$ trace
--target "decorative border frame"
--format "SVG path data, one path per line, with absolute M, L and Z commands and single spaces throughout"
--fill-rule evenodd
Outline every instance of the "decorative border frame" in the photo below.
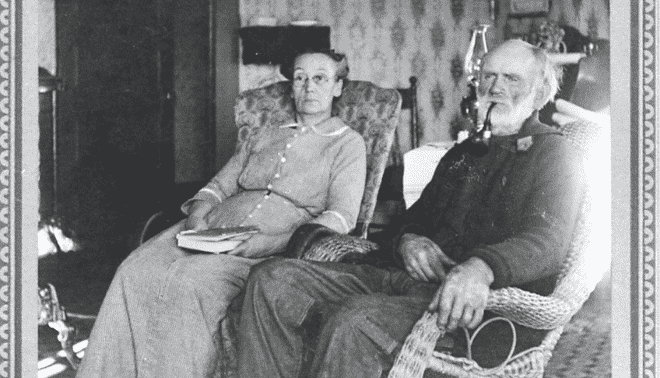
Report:
M 21 365 L 20 356 L 17 352 L 21 347 L 21 336 L 16 330 L 19 324 L 20 308 L 16 303 L 20 296 L 20 291 L 14 283 L 21 281 L 19 265 L 21 254 L 16 252 L 20 245 L 15 237 L 19 237 L 14 226 L 16 210 L 14 200 L 17 193 L 17 183 L 14 177 L 16 170 L 15 152 L 20 145 L 15 138 L 22 132 L 17 126 L 16 101 L 20 95 L 16 87 L 16 20 L 12 3 L 5 0 L 0 2 L 0 377 L 10 377 L 17 367 Z
M 660 377 L 660 369 L 656 355 L 660 314 L 657 310 L 660 287 L 656 272 L 660 267 L 660 261 L 657 257 L 658 213 L 658 157 L 655 149 L 659 141 L 656 112 L 660 108 L 656 89 L 658 85 L 658 23 L 660 11 L 653 0 L 641 0 L 628 3 L 612 1 L 612 37 L 614 62 L 626 62 L 629 57 L 630 71 L 617 73 L 620 77 L 613 84 L 613 183 L 613 223 L 624 227 L 613 231 L 613 246 L 620 246 L 622 239 L 628 244 L 619 250 L 613 250 L 613 293 L 626 295 L 613 295 L 613 377 Z M 37 369 L 37 274 L 36 233 L 38 201 L 37 183 L 38 171 L 38 134 L 31 125 L 37 125 L 37 85 L 35 0 L 0 0 L 0 377 L 34 377 Z M 623 169 L 616 160 L 620 157 L 626 158 Z M 620 193 L 621 185 L 628 187 Z M 622 68 L 613 65 L 613 71 Z
M 658 57 L 657 36 L 658 8 L 653 0 L 631 1 L 631 39 L 632 43 L 631 64 L 631 171 L 631 207 L 633 215 L 631 219 L 631 325 L 631 377 L 659 377 L 660 373 L 656 355 L 658 338 L 657 324 L 660 319 L 657 308 L 660 288 L 656 273 L 660 267 L 657 252 L 658 177 L 658 157 L 656 151 L 658 147 L 658 132 L 656 112 L 660 109 L 657 98 L 658 70 L 657 61 Z
M 37 15 L 35 0 L 0 0 L 0 377 L 34 377 L 37 371 L 37 310 L 38 306 L 37 279 L 37 240 L 36 235 L 38 220 L 38 126 L 38 104 L 36 51 Z

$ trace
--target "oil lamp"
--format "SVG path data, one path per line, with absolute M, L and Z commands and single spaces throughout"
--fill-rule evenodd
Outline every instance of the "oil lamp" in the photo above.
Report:
M 463 115 L 470 120 L 472 126 L 470 131 L 462 131 L 463 135 L 459 135 L 459 141 L 467 138 L 469 144 L 473 145 L 472 152 L 477 155 L 482 156 L 487 152 L 491 134 L 490 113 L 492 106 L 487 113 L 486 119 L 482 124 L 479 120 L 478 113 L 478 103 L 477 94 L 479 83 L 479 74 L 483 57 L 488 51 L 486 40 L 486 31 L 490 25 L 486 24 L 476 24 L 472 29 L 470 43 L 466 53 L 464 69 L 468 83 L 468 94 L 464 96 L 461 102 L 461 111 Z
M 476 127 L 478 123 L 477 114 L 477 94 L 479 73 L 481 66 L 481 60 L 488 50 L 486 40 L 486 31 L 490 25 L 486 24 L 478 24 L 473 27 L 469 46 L 464 61 L 464 71 L 467 78 L 469 91 L 467 96 L 463 97 L 461 104 L 462 114 L 467 117 L 472 121 L 473 127 Z

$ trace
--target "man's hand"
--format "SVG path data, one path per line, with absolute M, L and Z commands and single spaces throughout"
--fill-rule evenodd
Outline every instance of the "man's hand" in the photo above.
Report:
M 206 217 L 207 215 L 213 207 L 212 203 L 207 201 L 197 200 L 192 203 L 189 210 L 189 214 L 185 224 L 185 230 L 194 230 L 199 231 L 208 229 L 209 227 Z
M 401 238 L 398 250 L 403 259 L 404 265 L 406 270 L 411 277 L 420 281 L 441 283 L 445 278 L 445 269 L 444 265 L 451 267 L 455 265 L 455 262 L 445 255 L 440 248 L 440 247 L 427 237 L 414 234 L 406 233 Z
M 283 251 L 285 248 L 292 234 L 293 233 L 287 233 L 271 235 L 270 234 L 256 233 L 232 250 L 227 254 L 250 258 L 260 258 L 269 256 Z
M 467 261 L 454 267 L 447 275 L 445 282 L 439 287 L 429 307 L 429 311 L 438 311 L 438 327 L 451 331 L 459 327 L 474 328 L 481 322 L 487 302 L 490 284 L 494 281 L 493 271 L 484 261 L 474 256 Z

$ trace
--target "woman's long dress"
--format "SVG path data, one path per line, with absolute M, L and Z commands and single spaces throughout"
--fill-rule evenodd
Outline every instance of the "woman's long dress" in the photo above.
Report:
M 223 255 L 190 252 L 176 247 L 175 235 L 183 228 L 183 221 L 156 236 L 131 253 L 119 268 L 107 293 L 96 321 L 77 377 L 206 377 L 212 374 L 217 362 L 218 348 L 218 326 L 231 302 L 243 289 L 251 266 L 262 260 Z M 191 199 L 181 206 L 186 214 L 192 201 L 203 200 L 216 202 L 211 218 L 213 226 L 257 225 L 263 233 L 273 234 L 289 232 L 306 222 L 319 223 L 345 233 L 355 226 L 363 192 L 366 170 L 365 144 L 361 136 L 346 126 L 337 118 L 332 118 L 312 128 L 293 125 L 259 128 L 213 179 Z

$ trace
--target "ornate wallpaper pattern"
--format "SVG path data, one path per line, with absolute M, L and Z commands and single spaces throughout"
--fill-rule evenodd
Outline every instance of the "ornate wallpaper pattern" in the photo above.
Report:
M 350 79 L 367 80 L 386 87 L 407 87 L 409 77 L 413 75 L 419 78 L 418 96 L 421 143 L 451 140 L 450 127 L 459 118 L 459 103 L 467 88 L 463 76 L 463 58 L 469 42 L 471 26 L 476 22 L 490 23 L 488 46 L 493 46 L 508 36 L 528 32 L 545 19 L 537 18 L 508 19 L 506 13 L 508 1 L 497 0 L 501 5 L 495 21 L 490 19 L 489 1 L 483 0 L 240 0 L 241 26 L 251 25 L 259 17 L 276 17 L 279 26 L 295 20 L 315 20 L 331 27 L 331 46 L 347 55 L 350 67 Z M 574 27 L 584 34 L 596 38 L 609 38 L 609 0 L 554 0 L 548 19 Z M 239 72 L 240 90 L 255 88 L 280 79 L 277 67 L 258 65 L 241 65 Z M 402 120 L 398 133 L 401 150 L 406 151 L 410 146 L 407 120 Z

